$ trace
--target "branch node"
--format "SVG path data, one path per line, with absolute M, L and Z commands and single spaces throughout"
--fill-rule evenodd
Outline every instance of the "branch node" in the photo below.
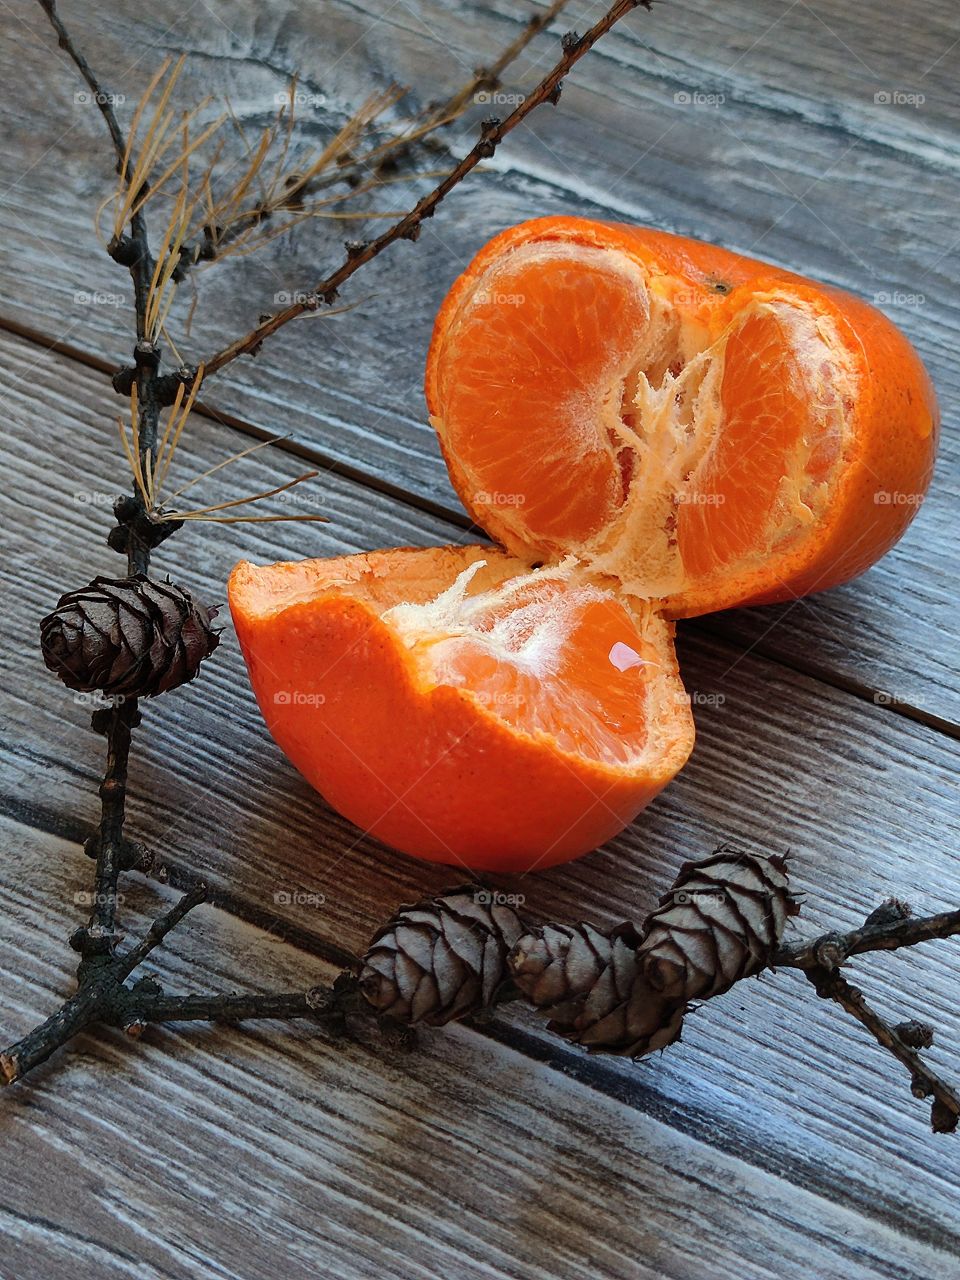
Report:
M 889 897 L 871 912 L 864 922 L 862 928 L 872 928 L 894 923 L 912 916 L 912 909 L 909 903 L 895 897 Z
M 78 927 L 69 938 L 69 946 L 86 960 L 93 957 L 109 955 L 112 951 L 115 943 L 120 935 L 104 931 L 96 925 Z
M 133 237 L 125 235 L 112 237 L 107 247 L 108 254 L 117 264 L 130 268 L 136 265 L 140 260 L 142 252 L 142 247 Z
M 153 860 L 153 856 L 144 844 L 123 838 L 120 844 L 118 856 L 119 865 L 122 871 L 130 871 L 134 870 L 145 871 L 149 870 Z
M 155 379 L 153 385 L 154 395 L 158 407 L 165 408 L 175 403 L 178 391 L 181 387 L 190 388 L 196 377 L 198 371 L 196 367 L 191 368 L 185 366 L 174 371 L 160 376 Z
M 960 1117 L 946 1104 L 938 1098 L 931 1106 L 931 1126 L 934 1133 L 951 1133 L 956 1131 Z
M 934 1043 L 934 1028 L 928 1024 L 915 1020 L 908 1020 L 894 1026 L 893 1031 L 905 1045 L 914 1049 L 929 1049 Z
M 155 371 L 159 365 L 161 356 L 160 349 L 152 342 L 146 339 L 140 339 L 136 344 L 134 351 L 135 364 L 138 371 L 145 370 Z
M 482 121 L 480 126 L 481 140 L 476 147 L 476 151 L 481 158 L 490 158 L 494 155 L 497 146 L 502 139 L 500 129 L 502 122 L 499 117 L 490 117 Z
M 122 396 L 129 396 L 136 377 L 137 369 L 132 366 L 124 366 L 116 371 L 112 376 L 111 382 L 115 391 Z
M 847 952 L 840 935 L 833 934 L 826 936 L 819 941 L 815 949 L 816 965 L 830 973 L 840 967 L 847 958 Z
M 308 1007 L 315 1013 L 322 1014 L 331 1012 L 338 1004 L 335 989 L 327 987 L 317 986 L 307 991 L 305 997 Z
M 163 995 L 163 987 L 156 979 L 150 976 L 146 976 L 137 980 L 130 989 L 130 994 L 140 997 L 158 998 Z

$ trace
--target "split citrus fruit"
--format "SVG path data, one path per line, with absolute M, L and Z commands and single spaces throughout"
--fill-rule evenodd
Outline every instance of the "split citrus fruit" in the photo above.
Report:
M 501 545 L 398 550 L 233 570 L 228 596 L 252 683 L 269 728 L 290 759 L 338 810 L 383 841 L 416 856 L 480 869 L 525 870 L 574 858 L 619 832 L 681 768 L 693 746 L 694 727 L 673 651 L 673 619 L 740 605 L 784 600 L 838 584 L 865 570 L 899 539 L 931 480 L 939 417 L 929 378 L 907 339 L 877 310 L 847 294 L 721 249 L 652 230 L 553 217 L 522 224 L 492 239 L 454 284 L 437 317 L 426 373 L 427 402 L 454 485 L 471 516 Z

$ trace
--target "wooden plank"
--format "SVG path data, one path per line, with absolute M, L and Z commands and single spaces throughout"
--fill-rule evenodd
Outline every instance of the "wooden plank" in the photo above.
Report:
M 6 1148 L 16 1172 L 0 1190 L 0 1273 L 53 1280 L 94 1272 L 104 1280 L 204 1276 L 246 1280 L 280 1269 L 293 1280 L 320 1275 L 484 1278 L 621 1277 L 640 1280 L 764 1278 L 798 1273 L 849 1279 L 926 1277 L 950 1264 L 945 1255 L 669 1128 L 466 1029 L 423 1037 L 415 1052 L 397 1057 L 373 1034 L 348 1043 L 267 1023 L 239 1028 L 153 1029 L 135 1046 L 113 1032 L 85 1035 L 53 1066 L 4 1096 Z M 3 820 L 5 920 L 0 942 L 2 1020 L 5 1030 L 28 1027 L 38 1005 L 51 1005 L 68 983 L 73 957 L 63 944 L 64 917 L 80 916 L 70 902 L 85 878 L 86 862 L 78 847 Z M 151 968 L 168 989 L 321 981 L 327 976 L 314 957 L 207 908 L 171 939 Z M 135 879 L 127 889 L 124 916 L 139 930 L 171 893 Z
M 266 427 L 281 427 L 326 455 L 408 488 L 421 500 L 458 510 L 424 415 L 419 380 L 432 317 L 452 277 L 495 229 L 533 214 L 563 211 L 643 220 L 748 250 L 870 296 L 915 299 L 891 310 L 928 360 L 949 418 L 960 388 L 955 300 L 960 282 L 950 226 L 940 212 L 960 195 L 960 162 L 952 88 L 958 59 L 946 0 L 927 8 L 922 25 L 891 6 L 880 23 L 835 1 L 812 8 L 742 0 L 717 10 L 705 1 L 638 14 L 571 77 L 560 114 L 535 117 L 501 153 L 497 174 L 474 179 L 451 199 L 419 248 L 402 245 L 373 267 L 357 290 L 375 290 L 370 302 L 324 326 L 300 325 L 273 344 L 266 359 L 235 368 L 209 392 L 221 406 Z M 84 304 L 82 296 L 123 293 L 126 282 L 95 244 L 89 215 L 110 183 L 110 164 L 93 111 L 76 104 L 70 71 L 53 58 L 40 10 L 26 12 L 0 56 L 4 76 L 18 88 L 10 105 L 9 146 L 0 158 L 4 312 L 104 356 L 119 361 L 129 344 L 129 318 L 124 306 Z M 234 5 L 228 25 L 174 9 L 163 0 L 151 14 L 163 49 L 190 51 L 183 89 L 231 95 L 252 125 L 266 118 L 288 74 L 299 66 L 309 87 L 328 99 L 303 124 L 308 139 L 395 75 L 433 97 L 517 29 L 517 10 L 504 1 L 478 15 L 466 4 L 398 5 L 372 24 L 361 6 L 340 4 L 335 25 L 317 10 L 274 5 L 269 15 Z M 952 528 L 960 466 L 953 436 L 946 441 L 933 493 L 902 544 L 860 583 L 809 602 L 710 622 L 730 639 L 872 696 L 877 692 L 931 722 L 960 724 L 957 624 L 950 591 L 958 571 Z M 342 228 L 301 227 L 262 261 L 244 260 L 205 276 L 189 354 L 199 355 L 242 329 L 280 293 L 301 287 L 338 254 Z M 122 12 L 84 34 L 90 52 L 132 99 L 143 80 L 142 29 Z M 694 90 L 725 95 L 716 110 L 677 105 L 673 95 Z M 893 90 L 926 94 L 920 107 L 874 102 L 874 94 Z M 552 46 L 545 40 L 517 78 L 525 84 Z M 304 50 L 325 49 L 323 65 L 304 64 Z M 383 198 L 398 209 L 408 195 L 401 185 Z M 454 151 L 466 140 L 459 125 L 451 137 Z
M 686 857 L 703 855 L 719 838 L 739 839 L 767 849 L 793 847 L 810 929 L 854 924 L 883 896 L 900 892 L 928 911 L 960 902 L 960 868 L 950 856 L 960 826 L 950 745 L 943 736 L 777 666 L 688 630 L 681 649 L 684 674 L 696 700 L 700 739 L 689 768 L 622 838 L 586 860 L 534 876 L 499 882 L 526 897 L 531 915 L 609 923 L 646 910 Z M 936 1246 L 960 1249 L 952 1207 L 960 1150 L 928 1135 L 924 1109 L 911 1101 L 893 1066 L 836 1012 L 815 1000 L 795 974 L 746 987 L 690 1020 L 683 1045 L 638 1069 L 617 1061 L 589 1060 L 545 1038 L 541 1026 L 509 1015 L 489 1032 L 641 1112 Z M 148 707 L 132 773 L 131 828 L 179 872 L 203 874 L 230 908 L 326 955 L 332 945 L 356 950 L 396 904 L 450 883 L 451 873 L 386 851 L 331 813 L 281 759 L 263 730 L 230 632 L 200 681 Z M 110 409 L 101 380 L 60 357 L 45 356 L 27 378 L 34 351 L 4 338 L 0 347 L 8 383 L 4 407 L 12 458 L 0 516 L 21 534 L 6 556 L 8 653 L 20 655 L 4 681 L 8 740 L 0 760 L 6 806 L 29 821 L 79 837 L 79 823 L 92 819 L 100 746 L 86 727 L 86 714 L 33 659 L 36 620 L 62 589 L 116 563 L 96 543 L 106 524 L 103 506 L 72 499 L 122 484 L 122 468 L 89 428 Z M 333 553 L 385 529 L 398 543 L 438 538 L 437 522 L 330 478 L 323 495 L 339 519 L 331 526 L 228 527 L 186 532 L 157 562 L 209 598 L 217 598 L 231 563 L 240 555 Z M 960 1058 L 960 1019 L 954 998 L 960 967 L 958 949 L 943 943 L 909 955 L 874 959 L 860 966 L 866 990 L 891 1014 L 929 1016 L 939 1028 L 935 1061 L 951 1074 Z M 228 450 L 232 433 L 198 419 L 182 449 L 185 473 L 204 470 Z M 250 460 L 244 483 L 254 489 L 277 474 L 276 461 L 260 455 Z M 275 901 L 294 889 L 324 896 L 322 907 Z M 227 471 L 208 492 L 212 501 L 238 492 Z

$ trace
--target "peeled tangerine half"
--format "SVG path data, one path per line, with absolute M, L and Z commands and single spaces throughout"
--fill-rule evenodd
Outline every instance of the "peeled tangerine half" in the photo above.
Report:
M 256 696 L 273 736 L 297 767 L 340 812 L 387 843 L 419 857 L 481 869 L 526 870 L 572 859 L 619 833 L 682 767 L 692 748 L 695 729 L 674 656 L 672 619 L 741 605 L 786 600 L 845 581 L 866 569 L 903 534 L 930 481 L 938 427 L 936 401 L 925 370 L 905 337 L 878 311 L 849 295 L 713 246 L 655 231 L 567 218 L 528 221 L 493 238 L 454 284 L 437 317 L 426 373 L 427 404 L 454 484 L 467 510 L 501 546 L 404 550 L 233 570 L 228 597 Z

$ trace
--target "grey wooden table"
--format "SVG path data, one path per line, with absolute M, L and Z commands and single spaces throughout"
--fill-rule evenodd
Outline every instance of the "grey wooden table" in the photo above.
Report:
M 957 681 L 956 547 L 960 157 L 957 97 L 960 30 L 949 0 L 850 6 L 839 0 L 670 0 L 621 26 L 570 78 L 560 111 L 537 113 L 444 207 L 417 245 L 397 245 L 349 290 L 363 305 L 327 324 L 291 326 L 260 360 L 236 365 L 208 391 L 220 419 L 195 418 L 180 463 L 191 475 L 271 430 L 292 435 L 204 489 L 210 502 L 274 485 L 312 459 L 324 473 L 312 492 L 330 525 L 199 526 L 180 535 L 156 563 L 215 600 L 233 563 L 464 539 L 464 522 L 427 423 L 419 384 L 432 316 L 455 273 L 496 229 L 534 215 L 559 212 L 633 220 L 717 241 L 875 298 L 912 337 L 933 372 L 947 428 L 933 491 L 903 543 L 859 582 L 805 602 L 702 619 L 681 628 L 683 678 L 698 699 L 698 742 L 689 768 L 619 840 L 588 858 L 523 882 L 532 914 L 610 923 L 645 910 L 685 860 L 727 838 L 794 853 L 810 928 L 851 925 L 892 892 L 929 911 L 960 904 L 955 746 L 960 709 Z M 6 1172 L 0 1192 L 0 1274 L 4 1279 L 260 1277 L 687 1277 L 919 1277 L 960 1275 L 960 1138 L 933 1138 L 901 1072 L 850 1022 L 791 973 L 749 984 L 690 1019 L 683 1044 L 642 1065 L 580 1057 L 519 1015 L 426 1036 L 412 1055 L 270 1025 L 156 1031 L 134 1046 L 111 1034 L 86 1037 L 0 1101 Z M 5 1040 L 26 1030 L 68 990 L 73 957 L 64 940 L 81 920 L 90 867 L 79 846 L 94 816 L 100 747 L 84 712 L 41 667 L 35 623 L 61 591 L 119 567 L 103 543 L 111 496 L 128 483 L 111 425 L 118 407 L 105 375 L 131 347 L 127 280 L 97 246 L 91 216 L 112 182 L 100 121 L 55 45 L 37 4 L 5 0 L 0 5 L 3 146 L 0 150 L 3 682 L 0 1022 Z M 284 762 L 264 731 L 231 631 L 200 682 L 150 707 L 132 766 L 131 830 L 158 850 L 178 882 L 202 874 L 218 896 L 155 960 L 168 988 L 298 986 L 320 980 L 400 902 L 446 885 L 450 875 L 384 850 L 327 809 Z M 530 9 L 518 0 L 395 0 L 371 12 L 362 3 L 62 2 L 91 60 L 130 107 L 164 54 L 185 51 L 184 94 L 228 96 L 244 119 L 262 123 L 295 70 L 316 100 L 299 127 L 321 139 L 373 89 L 399 79 L 423 102 L 449 92 L 515 35 Z M 189 354 L 214 349 L 335 261 L 343 227 L 313 224 L 205 276 Z M 926 1016 L 938 1026 L 932 1062 L 960 1080 L 959 947 L 943 943 L 858 964 L 858 980 L 885 1014 Z M 558 33 L 597 11 L 579 0 L 519 64 L 506 89 L 523 88 L 554 58 Z M 135 876 L 126 885 L 122 919 L 134 930 L 173 890 Z M 460 155 L 467 126 L 455 125 L 446 141 Z M 395 187 L 386 206 L 402 209 L 410 188 Z

